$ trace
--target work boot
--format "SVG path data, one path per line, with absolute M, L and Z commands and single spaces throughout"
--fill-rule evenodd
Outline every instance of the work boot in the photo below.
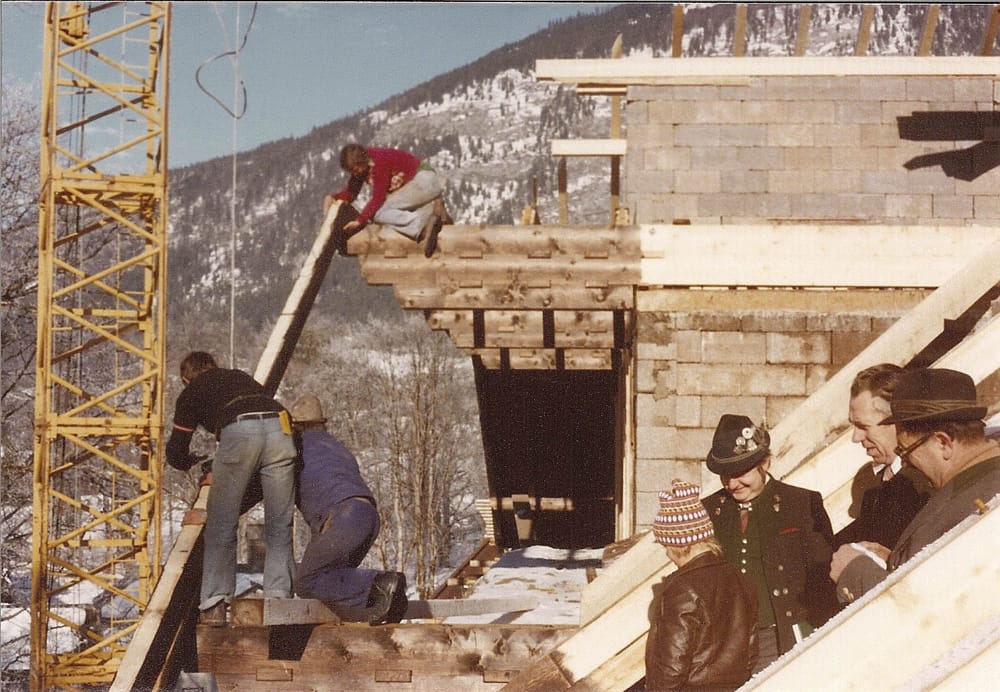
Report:
M 218 602 L 214 605 L 204 610 L 200 611 L 199 616 L 199 624 L 215 627 L 221 627 L 227 624 L 227 603 L 223 600 Z
M 424 253 L 425 257 L 430 258 L 434 253 L 437 247 L 437 239 L 442 227 L 442 222 L 440 217 L 436 214 L 432 214 L 425 225 L 424 232 L 426 235 L 426 239 L 424 242 Z
M 434 213 L 441 219 L 442 225 L 453 225 L 453 219 L 447 211 L 440 196 L 434 200 Z
M 379 572 L 374 579 L 369 594 L 367 605 L 369 623 L 375 625 L 400 622 L 405 613 L 407 601 L 406 596 L 406 581 L 404 573 L 394 572 Z

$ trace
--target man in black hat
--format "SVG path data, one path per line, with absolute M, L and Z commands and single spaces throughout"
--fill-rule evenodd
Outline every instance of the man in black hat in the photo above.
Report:
M 833 541 L 832 527 L 819 493 L 780 482 L 768 473 L 771 461 L 769 433 L 745 416 L 726 414 L 719 421 L 707 459 L 708 470 L 720 475 L 723 489 L 703 499 L 726 557 L 755 585 L 759 609 L 759 635 L 760 655 L 755 671 L 759 671 L 828 619 L 838 609 L 833 585 L 827 576 Z
M 975 384 L 967 374 L 953 370 L 923 368 L 904 372 L 898 379 L 891 405 L 891 416 L 881 422 L 896 425 L 898 444 L 896 451 L 905 464 L 912 464 L 926 475 L 937 489 L 929 501 L 906 527 L 892 550 L 877 544 L 862 543 L 867 554 L 849 545 L 841 546 L 834 555 L 831 563 L 830 576 L 837 584 L 837 596 L 843 602 L 853 601 L 880 582 L 893 570 L 978 509 L 978 504 L 990 501 L 1000 490 L 1000 446 L 985 437 L 985 407 L 978 405 Z

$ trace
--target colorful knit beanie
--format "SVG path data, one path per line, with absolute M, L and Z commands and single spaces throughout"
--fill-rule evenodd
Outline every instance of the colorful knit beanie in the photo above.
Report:
M 713 526 L 706 510 L 700 499 L 700 486 L 674 479 L 671 489 L 661 491 L 658 495 L 660 507 L 653 524 L 655 542 L 668 546 L 686 546 L 705 540 L 714 536 Z

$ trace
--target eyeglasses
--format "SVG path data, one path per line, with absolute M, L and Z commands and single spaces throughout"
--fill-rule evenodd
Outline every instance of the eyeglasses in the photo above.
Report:
M 903 462 L 907 461 L 909 456 L 918 448 L 926 442 L 935 433 L 927 433 L 912 444 L 905 447 L 897 446 L 895 447 L 894 452 Z

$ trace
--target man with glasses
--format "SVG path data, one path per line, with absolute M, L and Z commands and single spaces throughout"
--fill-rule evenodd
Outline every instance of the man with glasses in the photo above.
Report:
M 897 441 L 895 426 L 881 424 L 891 413 L 890 404 L 898 375 L 904 371 L 899 365 L 883 363 L 866 368 L 857 374 L 851 386 L 848 418 L 853 430 L 852 441 L 861 444 L 871 460 L 856 473 L 852 486 L 853 503 L 849 513 L 854 519 L 834 536 L 834 547 L 849 543 L 866 541 L 892 548 L 905 528 L 928 500 L 932 487 L 927 478 L 913 466 L 905 465 L 896 453 Z
M 874 543 L 862 543 L 859 549 L 850 545 L 842 546 L 834 553 L 829 576 L 837 585 L 837 596 L 843 602 L 851 602 L 872 588 L 903 563 L 977 510 L 979 503 L 989 502 L 1000 490 L 1000 446 L 985 437 L 985 407 L 978 405 L 975 384 L 967 374 L 952 370 L 923 368 L 904 372 L 899 376 L 891 404 L 891 416 L 881 423 L 895 425 L 898 442 L 895 452 L 905 464 L 910 464 L 924 473 L 937 490 L 924 507 L 906 527 L 892 550 Z

